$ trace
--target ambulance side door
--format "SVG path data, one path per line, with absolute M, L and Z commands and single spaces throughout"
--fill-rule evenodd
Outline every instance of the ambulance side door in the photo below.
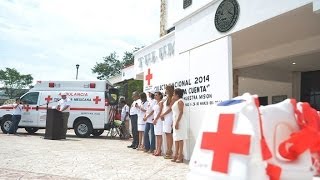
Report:
M 38 127 L 46 127 L 46 120 L 47 112 L 47 108 L 49 109 L 56 108 L 57 104 L 57 101 L 60 99 L 58 93 L 55 91 L 42 91 L 40 94 L 39 104 L 38 109 Z
M 38 106 L 39 98 L 39 92 L 29 92 L 21 97 L 21 101 L 25 104 L 25 107 L 22 114 L 21 121 L 19 124 L 19 126 L 32 127 L 38 127 L 38 112 L 36 107 Z

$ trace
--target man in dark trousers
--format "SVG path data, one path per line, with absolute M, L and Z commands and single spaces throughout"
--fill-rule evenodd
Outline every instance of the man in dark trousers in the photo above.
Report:
M 132 95 L 132 99 L 134 100 L 132 104 L 131 105 L 130 110 L 130 114 L 129 112 L 131 122 L 132 132 L 133 140 L 131 145 L 126 147 L 131 148 L 135 149 L 138 148 L 139 143 L 138 134 L 137 119 L 138 121 L 138 108 L 137 108 L 141 103 L 139 98 L 139 94 L 136 90 Z
M 70 105 L 71 101 L 68 97 L 67 99 L 67 93 L 65 92 L 61 92 L 60 94 L 61 98 L 62 99 L 58 101 L 57 111 L 58 110 L 62 112 L 63 125 L 64 133 L 65 134 L 66 134 L 68 127 L 67 127 L 69 115 L 70 113 Z

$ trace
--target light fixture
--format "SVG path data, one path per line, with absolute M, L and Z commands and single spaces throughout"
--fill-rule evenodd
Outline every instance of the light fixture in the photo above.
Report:
M 296 63 L 294 62 L 291 64 L 296 65 Z

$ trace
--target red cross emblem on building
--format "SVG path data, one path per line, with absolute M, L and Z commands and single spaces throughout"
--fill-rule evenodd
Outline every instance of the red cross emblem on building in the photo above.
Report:
M 30 111 L 28 110 L 32 108 L 28 105 L 25 106 L 26 112 Z
M 95 104 L 98 104 L 99 100 L 100 101 L 102 100 L 98 97 L 100 96 L 97 96 L 92 100 L 95 101 Z
M 47 95 L 49 96 L 44 99 L 47 101 L 48 104 L 52 99 L 50 95 Z
M 151 74 L 150 69 L 149 67 L 148 71 L 148 74 L 147 74 L 145 79 L 148 81 L 148 85 L 150 85 L 150 82 L 153 77 L 152 75 L 154 74 Z
M 231 153 L 235 154 L 239 154 L 248 155 L 250 147 L 250 140 L 251 136 L 247 135 L 233 134 L 232 132 L 233 128 L 235 115 L 233 114 L 220 114 L 219 119 L 217 132 L 203 132 L 202 140 L 201 145 L 201 149 L 207 150 L 214 151 L 214 156 L 212 162 L 211 170 L 220 172 L 224 173 L 228 173 L 229 158 Z

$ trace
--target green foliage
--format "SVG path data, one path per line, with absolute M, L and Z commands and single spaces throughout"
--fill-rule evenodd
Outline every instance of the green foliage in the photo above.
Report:
M 103 58 L 104 62 L 100 63 L 96 63 L 96 64 L 93 69 L 92 67 L 92 72 L 98 74 L 98 79 L 107 79 L 113 76 L 119 75 L 122 69 L 126 67 L 134 64 L 134 57 L 133 53 L 137 51 L 141 48 L 144 48 L 142 47 L 135 47 L 131 52 L 129 51 L 125 51 L 121 61 L 119 60 L 117 55 L 116 52 L 111 53 L 110 55 Z M 127 80 L 114 85 L 119 87 L 119 91 L 121 96 L 124 96 L 128 104 L 132 103 L 132 93 L 135 91 L 142 92 L 143 88 L 143 81 L 139 80 Z
M 131 65 L 134 64 L 134 57 L 132 52 L 129 52 L 125 51 L 124 54 L 122 63 L 122 67 L 126 67 Z
M 119 87 L 119 92 L 121 96 L 124 96 L 128 104 L 131 104 L 133 100 L 132 99 L 132 94 L 134 91 L 143 92 L 143 81 L 139 80 L 128 80 L 121 82 L 116 85 Z
M 96 65 L 92 68 L 92 72 L 98 74 L 98 76 L 97 78 L 101 80 L 107 79 L 113 76 L 120 74 L 120 73 L 123 68 L 134 64 L 134 57 L 133 53 L 139 50 L 141 48 L 135 47 L 131 52 L 127 51 L 125 51 L 121 61 L 120 61 L 118 56 L 117 56 L 116 52 L 111 53 L 109 56 L 103 57 L 103 62 L 101 63 L 96 63 Z
M 98 75 L 98 77 L 97 78 L 101 80 L 106 79 L 108 78 L 116 75 L 119 74 L 122 68 L 122 64 L 118 58 L 118 57 L 115 51 L 108 56 L 104 57 L 103 58 L 104 62 L 102 63 L 96 63 L 96 64 L 92 70 L 93 73 L 97 73 Z
M 6 70 L 0 70 L 0 81 L 3 85 L 4 90 L 5 88 L 5 93 L 10 97 L 8 98 L 12 98 L 20 96 L 24 91 L 23 88 L 28 88 L 32 84 L 33 78 L 31 75 L 32 74 L 23 75 L 18 72 L 15 68 L 6 68 Z
M 122 63 L 123 64 L 122 68 L 129 66 L 134 64 L 134 57 L 133 53 L 139 50 L 141 48 L 136 47 L 130 52 L 126 51 L 125 50 L 124 55 L 122 59 L 123 60 Z M 143 48 L 143 47 L 144 46 L 140 47 Z

